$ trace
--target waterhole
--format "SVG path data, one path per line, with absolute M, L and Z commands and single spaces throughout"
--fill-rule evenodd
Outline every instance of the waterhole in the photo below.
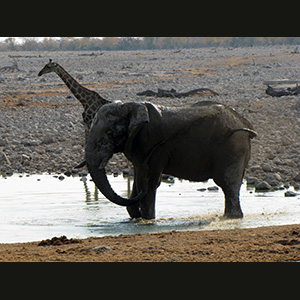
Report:
M 241 205 L 244 215 L 243 219 L 229 220 L 222 217 L 224 209 L 224 197 L 221 189 L 211 188 L 216 186 L 212 180 L 203 183 L 186 181 L 177 179 L 161 183 L 157 191 L 156 208 L 156 219 L 151 221 L 137 220 L 131 220 L 125 208 L 114 204 L 107 200 L 96 188 L 90 177 L 65 177 L 62 181 L 56 176 L 46 174 L 38 175 L 15 174 L 9 177 L 0 177 L 0 243 L 36 241 L 57 236 L 65 235 L 69 238 L 82 238 L 94 236 L 98 236 L 181 230 L 217 230 L 291 224 L 299 223 L 300 217 L 300 196 L 290 197 L 284 197 L 285 190 L 281 190 L 261 193 L 255 192 L 253 187 L 248 187 L 244 182 L 241 188 Z M 121 176 L 115 177 L 111 175 L 109 179 L 113 188 L 122 196 L 127 197 L 132 184 L 132 180 Z

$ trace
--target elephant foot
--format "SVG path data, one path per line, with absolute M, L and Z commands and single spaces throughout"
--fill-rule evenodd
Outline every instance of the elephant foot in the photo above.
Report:
M 243 214 L 242 211 L 225 211 L 224 216 L 225 217 L 230 219 L 234 219 L 243 218 Z
M 129 215 L 132 219 L 137 219 L 142 217 L 138 204 L 137 206 L 135 205 L 133 206 L 126 207 L 127 211 Z

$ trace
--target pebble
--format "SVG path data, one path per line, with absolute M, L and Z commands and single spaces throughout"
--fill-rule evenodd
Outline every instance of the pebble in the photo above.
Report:
M 213 187 L 208 187 L 207 190 L 210 191 L 217 191 L 220 189 L 216 186 L 211 186 Z
M 102 253 L 106 251 L 109 251 L 110 249 L 110 247 L 106 246 L 100 246 L 92 248 L 89 250 L 94 251 L 98 253 Z
M 271 172 L 272 170 L 271 166 L 267 163 L 266 163 L 261 166 L 263 170 L 263 171 L 267 172 Z

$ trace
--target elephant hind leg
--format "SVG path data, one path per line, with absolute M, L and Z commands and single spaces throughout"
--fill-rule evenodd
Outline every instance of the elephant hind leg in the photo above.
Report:
M 224 216 L 231 218 L 242 218 L 243 214 L 240 205 L 240 198 L 239 200 L 240 189 L 244 175 L 245 169 L 248 163 L 250 156 L 250 151 L 249 136 L 244 132 L 236 132 L 229 140 L 222 150 L 222 151 L 217 154 L 216 164 L 217 168 L 213 171 L 213 178 L 217 185 L 221 187 L 224 193 L 225 197 L 225 207 Z M 226 157 L 224 157 L 224 153 L 228 153 Z
M 240 206 L 239 194 L 240 186 L 236 187 L 232 187 L 227 189 L 228 188 L 222 188 L 225 196 L 225 205 L 224 216 L 230 218 L 243 218 L 243 213 Z
M 241 209 L 239 195 L 243 177 L 244 173 L 244 165 L 240 163 L 236 164 L 238 165 L 234 165 L 228 168 L 220 175 L 216 176 L 213 178 L 216 184 L 222 188 L 225 198 L 225 205 L 224 216 L 230 218 L 242 218 L 243 214 Z

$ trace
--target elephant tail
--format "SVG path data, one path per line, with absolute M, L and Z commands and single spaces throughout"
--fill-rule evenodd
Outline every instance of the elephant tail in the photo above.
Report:
M 255 131 L 248 128 L 240 128 L 238 129 L 231 129 L 228 134 L 228 136 L 230 136 L 236 132 L 240 131 L 244 131 L 249 133 L 249 136 L 251 139 L 257 136 L 257 133 Z

